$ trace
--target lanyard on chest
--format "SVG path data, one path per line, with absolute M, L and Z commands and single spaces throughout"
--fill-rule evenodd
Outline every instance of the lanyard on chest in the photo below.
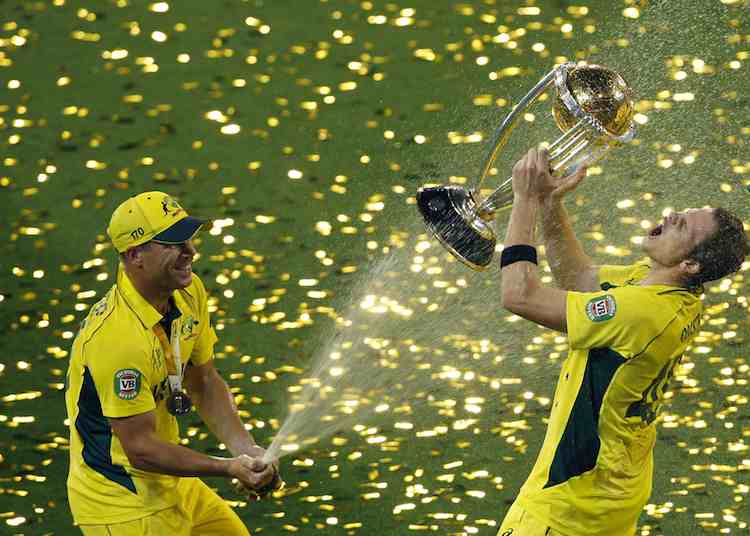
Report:
M 179 336 L 174 337 L 174 345 L 170 344 L 165 331 L 161 324 L 157 323 L 153 328 L 153 331 L 157 337 L 164 354 L 166 363 L 170 387 L 173 390 L 181 390 L 183 374 L 179 343 Z
M 174 341 L 171 345 L 162 324 L 158 323 L 153 327 L 153 331 L 157 337 L 165 357 L 170 393 L 167 399 L 167 410 L 173 415 L 178 416 L 186 414 L 190 411 L 192 405 L 189 398 L 182 388 L 183 376 L 184 372 L 181 358 L 179 330 L 177 335 L 173 337 Z

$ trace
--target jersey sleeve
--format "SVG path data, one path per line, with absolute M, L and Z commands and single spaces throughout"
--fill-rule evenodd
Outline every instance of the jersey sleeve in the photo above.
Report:
M 146 348 L 133 344 L 115 344 L 106 346 L 100 345 L 92 345 L 86 349 L 88 366 L 100 401 L 103 415 L 110 418 L 126 417 L 140 414 L 153 410 L 156 406 L 152 391 L 152 378 L 153 370 L 152 357 Z
M 644 349 L 648 342 L 660 332 L 659 318 L 649 296 L 637 287 L 628 286 L 613 288 L 607 291 L 589 292 L 567 292 L 567 323 L 569 343 L 572 349 L 610 348 L 627 358 L 632 357 Z
M 607 284 L 610 286 L 620 286 L 631 283 L 634 283 L 644 278 L 648 274 L 649 266 L 643 263 L 638 263 L 630 265 L 603 265 L 599 267 L 598 280 L 599 285 Z
M 193 365 L 198 366 L 206 363 L 213 358 L 213 348 L 218 339 L 211 323 L 207 300 L 207 293 L 201 280 L 195 275 L 194 280 L 197 292 L 198 307 L 199 313 L 199 333 L 191 354 L 189 360 Z

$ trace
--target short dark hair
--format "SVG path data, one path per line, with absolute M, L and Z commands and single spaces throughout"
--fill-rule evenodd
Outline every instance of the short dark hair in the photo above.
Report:
M 686 283 L 692 287 L 722 278 L 739 270 L 750 250 L 742 221 L 736 216 L 724 208 L 718 207 L 712 213 L 718 229 L 710 236 L 697 245 L 687 257 L 700 264 L 700 271 L 689 277 Z

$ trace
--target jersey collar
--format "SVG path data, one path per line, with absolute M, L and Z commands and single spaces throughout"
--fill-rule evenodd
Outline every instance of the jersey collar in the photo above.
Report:
M 637 285 L 637 283 L 634 279 L 630 279 L 622 285 L 615 285 L 608 282 L 603 282 L 599 285 L 601 290 L 605 291 L 622 286 L 640 286 L 644 288 L 650 289 L 659 295 L 678 292 L 685 292 L 699 296 L 703 293 L 703 287 L 693 287 L 695 288 L 673 286 L 661 284 L 649 285 Z
M 117 288 L 130 307 L 135 313 L 146 328 L 150 329 L 162 319 L 162 314 L 153 307 L 137 290 L 133 285 L 126 273 L 121 263 L 118 268 L 117 281 Z
M 703 292 L 703 286 L 690 288 L 691 287 L 680 287 L 665 285 L 653 285 L 660 288 L 655 292 L 660 295 L 680 292 L 687 293 L 699 297 Z

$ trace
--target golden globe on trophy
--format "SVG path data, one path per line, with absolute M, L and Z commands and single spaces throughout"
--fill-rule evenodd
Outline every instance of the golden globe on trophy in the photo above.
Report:
M 570 62 L 556 67 L 541 79 L 519 102 L 494 132 L 491 148 L 484 161 L 479 181 L 471 190 L 453 185 L 420 188 L 416 195 L 418 207 L 431 233 L 459 260 L 475 270 L 483 270 L 490 264 L 495 250 L 496 234 L 493 227 L 496 213 L 511 206 L 513 197 L 511 179 L 507 179 L 485 198 L 480 197 L 481 187 L 491 170 L 498 154 L 507 142 L 514 128 L 525 111 L 550 87 L 554 85 L 556 92 L 552 107 L 554 121 L 563 134 L 548 147 L 552 176 L 562 177 L 570 175 L 584 165 L 589 165 L 603 158 L 610 149 L 631 141 L 635 134 L 633 118 L 635 112 L 632 92 L 626 81 L 616 72 L 600 65 L 580 65 Z

